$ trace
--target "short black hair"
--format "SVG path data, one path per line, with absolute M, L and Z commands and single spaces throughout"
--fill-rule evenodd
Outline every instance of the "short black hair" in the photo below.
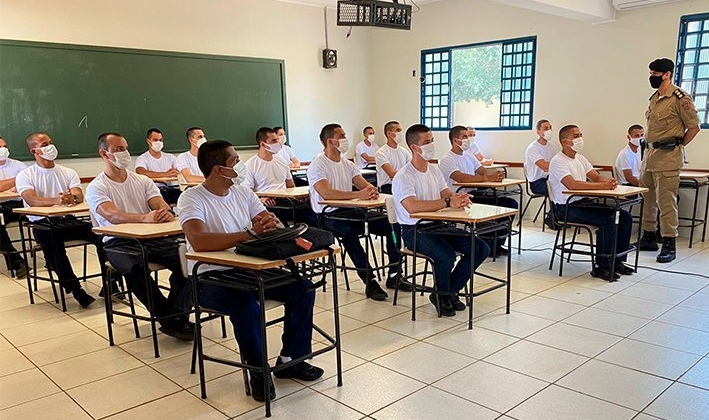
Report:
M 398 125 L 400 123 L 398 122 L 393 120 L 388 122 L 384 125 L 384 131 L 385 133 L 389 131 L 393 128 L 394 125 Z
M 48 134 L 44 132 L 33 132 L 28 135 L 25 140 L 28 148 L 30 151 L 32 148 L 32 143 L 37 137 L 44 136 L 48 137 Z
M 274 128 L 273 126 L 273 131 L 276 132 L 279 130 L 283 130 L 285 131 L 284 127 L 279 126 L 275 126 Z
M 638 124 L 632 124 L 628 129 L 628 134 L 632 134 L 630 133 L 634 130 L 644 130 L 643 126 L 642 126 Z
M 449 132 L 449 139 L 452 145 L 454 138 L 458 138 L 460 136 L 461 132 L 468 131 L 467 128 L 461 125 L 455 125 Z
M 115 132 L 107 132 L 99 135 L 97 139 L 98 150 L 108 150 L 107 141 L 108 137 L 113 136 L 124 137 L 120 134 Z
M 275 130 L 272 129 L 268 127 L 262 127 L 257 130 L 255 138 L 256 140 L 256 144 L 259 145 L 263 142 L 267 140 L 269 134 L 274 133 L 275 135 Z
M 365 128 L 364 126 L 363 132 L 362 130 L 363 134 L 365 134 L 367 130 L 372 129 L 373 131 L 373 127 L 371 126 L 366 126 Z
M 226 166 L 226 162 L 229 156 L 227 149 L 234 146 L 231 143 L 225 140 L 211 140 L 203 144 L 198 150 L 197 158 L 199 167 L 205 178 L 208 177 L 211 173 L 214 166 Z
M 158 128 L 154 128 L 154 127 L 147 130 L 146 134 L 146 138 L 150 138 L 150 135 L 153 133 L 163 134 L 162 133 Z M 189 138 L 189 135 L 188 136 Z
M 406 134 L 406 141 L 409 146 L 413 144 L 418 142 L 420 135 L 430 132 L 430 128 L 425 125 L 421 124 L 415 124 L 407 129 Z
M 321 131 L 319 137 L 322 144 L 325 145 L 328 138 L 332 138 L 335 134 L 335 130 L 339 128 L 342 128 L 341 125 L 335 123 L 331 123 L 324 126 Z
M 656 59 L 652 61 L 649 65 L 649 69 L 652 71 L 665 73 L 666 72 L 674 73 L 675 64 L 671 59 L 665 58 L 659 58 L 661 59 Z
M 536 124 L 536 130 L 539 131 L 544 123 L 549 123 L 549 120 L 545 119 L 540 119 Z
M 559 140 L 566 139 L 572 129 L 577 128 L 579 127 L 575 125 L 567 125 L 563 127 L 562 127 L 559 132 Z
M 186 135 L 187 139 L 189 139 L 193 133 L 193 132 L 197 130 L 202 130 L 203 132 L 202 128 L 195 126 L 193 127 L 191 127 L 186 130 Z

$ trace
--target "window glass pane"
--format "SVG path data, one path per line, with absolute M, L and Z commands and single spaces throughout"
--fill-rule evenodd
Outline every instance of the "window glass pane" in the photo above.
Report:
M 425 78 L 425 83 L 429 85 L 433 83 L 433 76 L 431 74 L 427 74 Z
M 506 55 L 504 58 L 504 64 L 505 66 L 509 66 L 512 65 L 512 57 L 510 55 Z
M 425 95 L 432 95 L 433 91 L 432 93 L 432 86 L 425 86 Z
M 448 96 L 442 96 L 441 98 L 440 96 L 441 105 L 443 106 L 447 106 L 449 102 L 448 100 Z
M 697 53 L 697 50 L 689 50 L 684 53 L 684 63 L 686 64 L 690 64 L 695 62 Z
M 691 21 L 693 22 L 688 22 L 687 29 L 688 32 L 696 32 L 701 30 L 701 21 Z
M 530 91 L 526 91 L 523 96 L 523 100 L 526 102 L 530 102 L 531 100 L 531 93 Z
M 437 73 L 433 75 L 432 79 L 432 83 L 437 84 L 441 83 L 440 82 L 440 74 Z
M 695 48 L 698 46 L 699 38 L 698 34 L 691 34 L 693 35 L 688 35 L 686 38 L 685 47 L 688 48 Z
M 433 86 L 432 87 L 432 94 L 435 95 L 439 95 L 440 93 L 440 85 L 435 85 Z
M 426 54 L 425 57 L 425 61 L 426 63 L 430 63 L 432 61 L 433 57 L 433 55 L 431 54 Z
M 702 34 L 701 41 L 701 47 L 705 47 L 703 48 L 709 47 L 709 32 L 705 32 Z
M 521 121 L 521 125 L 524 126 L 529 126 L 530 124 L 530 117 L 526 116 L 523 116 Z
M 506 115 L 510 113 L 510 105 L 506 104 L 502 104 L 500 110 L 501 114 Z
M 432 66 L 433 65 L 429 63 L 424 65 L 424 70 L 426 74 L 430 74 L 431 73 L 433 68 Z
M 509 124 L 510 118 L 506 116 L 502 116 L 501 121 L 501 126 L 505 127 L 511 125 Z
M 432 97 L 425 97 L 424 102 L 424 106 L 428 106 L 427 107 L 432 105 Z
M 447 107 L 442 107 L 444 108 L 440 108 L 440 115 L 443 117 L 447 117 L 448 115 L 448 111 Z
M 434 53 L 433 56 L 433 60 L 436 61 L 440 61 L 441 59 L 441 54 L 439 53 Z
M 516 127 L 520 125 L 520 120 L 519 116 L 514 116 L 510 118 L 511 124 L 511 126 Z
M 441 63 L 441 71 L 444 72 L 448 72 L 449 70 L 449 62 L 447 61 L 445 61 Z
M 697 78 L 709 78 L 709 64 L 703 64 L 698 67 Z
M 511 100 L 511 93 L 509 92 L 504 92 L 502 95 L 502 102 L 505 103 L 505 102 L 509 103 Z
M 697 109 L 699 109 L 703 110 L 707 109 L 707 100 L 708 96 L 701 95 L 703 96 L 697 96 L 694 100 L 695 105 Z
M 693 81 L 683 81 L 681 84 L 681 88 L 686 91 L 691 93 L 693 91 L 693 87 L 694 85 Z
M 448 84 L 445 84 L 441 85 L 441 94 L 446 95 L 448 95 L 449 91 L 449 86 Z
M 512 114 L 520 114 L 520 106 L 519 104 L 516 104 L 512 105 Z
M 449 53 L 447 52 L 443 52 L 441 55 L 441 59 L 445 61 L 449 60 Z
M 709 48 L 705 49 L 702 49 L 699 54 L 699 62 L 702 63 L 709 63 Z
M 511 78 L 512 76 L 512 68 L 510 67 L 506 67 L 508 68 L 504 68 L 503 73 L 503 77 L 507 79 Z
M 708 94 L 709 92 L 709 80 L 700 80 L 702 81 L 697 81 L 696 92 L 697 95 L 702 94 Z
M 438 96 L 434 97 L 433 98 L 432 105 L 437 106 L 441 105 L 440 104 L 440 97 Z
M 433 72 L 436 73 L 440 72 L 441 70 L 441 66 L 439 62 L 437 62 L 433 64 Z

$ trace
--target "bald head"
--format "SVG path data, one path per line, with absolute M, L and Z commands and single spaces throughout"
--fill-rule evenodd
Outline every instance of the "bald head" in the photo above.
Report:
M 31 151 L 36 148 L 41 147 L 44 145 L 51 143 L 51 139 L 48 134 L 41 132 L 34 132 L 26 137 L 26 143 L 29 150 Z

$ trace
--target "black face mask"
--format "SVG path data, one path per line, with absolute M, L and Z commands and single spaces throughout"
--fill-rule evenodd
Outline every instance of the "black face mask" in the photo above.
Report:
M 649 82 L 652 88 L 657 89 L 660 87 L 663 81 L 662 76 L 650 76 L 649 78 Z

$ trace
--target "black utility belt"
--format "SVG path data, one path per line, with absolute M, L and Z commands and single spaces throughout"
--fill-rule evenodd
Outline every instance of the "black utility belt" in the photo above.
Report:
M 650 149 L 671 150 L 683 143 L 683 137 L 675 137 L 669 139 L 653 142 L 648 143 Z

